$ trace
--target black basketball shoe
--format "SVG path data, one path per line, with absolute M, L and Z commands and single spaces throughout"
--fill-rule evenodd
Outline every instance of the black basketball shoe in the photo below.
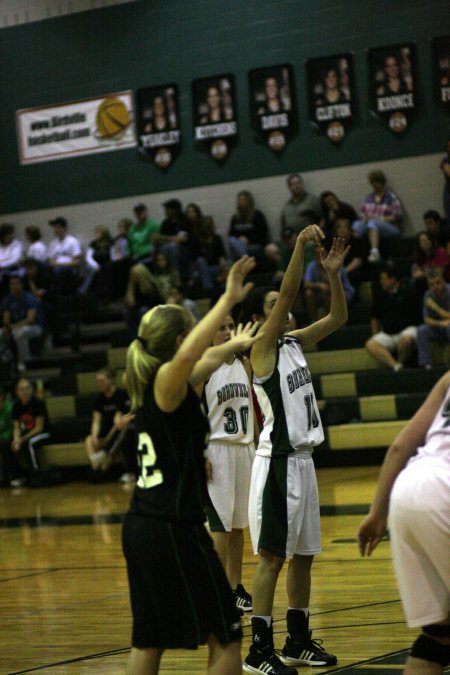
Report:
M 326 652 L 322 646 L 322 640 L 313 640 L 311 637 L 311 631 L 308 631 L 308 637 L 299 642 L 295 641 L 289 636 L 286 638 L 286 642 L 281 652 L 280 657 L 281 661 L 286 665 L 291 666 L 309 665 L 310 666 L 332 666 L 337 664 L 337 657 Z
M 272 645 L 267 645 L 262 649 L 258 649 L 255 645 L 251 645 L 250 650 L 243 664 L 243 671 L 257 675 L 297 675 L 297 668 L 284 665 L 280 659 L 276 654 Z
M 251 673 L 258 675 L 297 675 L 297 669 L 286 666 L 282 663 L 274 651 L 273 636 L 273 625 L 267 626 L 266 620 L 261 617 L 252 617 L 252 645 L 243 665 L 244 672 Z
M 242 584 L 238 584 L 236 588 L 233 592 L 235 597 L 236 607 L 244 612 L 252 611 L 252 597 L 245 589 Z

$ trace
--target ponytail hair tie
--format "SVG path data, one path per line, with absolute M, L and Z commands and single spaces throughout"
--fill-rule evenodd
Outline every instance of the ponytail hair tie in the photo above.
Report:
M 145 350 L 147 346 L 145 339 L 140 336 L 137 336 L 135 339 L 140 342 L 142 346 L 143 346 Z

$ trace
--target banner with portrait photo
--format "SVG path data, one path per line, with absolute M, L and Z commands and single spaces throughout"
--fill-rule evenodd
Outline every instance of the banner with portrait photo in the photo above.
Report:
M 139 89 L 136 93 L 136 118 L 138 137 L 138 148 L 140 153 L 152 159 L 155 165 L 161 169 L 167 169 L 172 163 L 181 148 L 181 132 L 179 120 L 178 97 L 178 89 L 176 84 L 169 84 Z
M 234 76 L 229 74 L 225 74 L 193 80 L 192 85 L 194 131 L 194 139 L 197 145 L 201 149 L 207 150 L 216 161 L 225 161 L 233 145 L 237 141 L 238 133 Z
M 416 81 L 417 83 L 415 43 L 406 43 L 368 50 L 370 105 L 371 112 L 395 134 L 401 134 L 406 130 L 413 119 L 416 107 L 415 96 Z
M 433 51 L 433 78 L 435 85 L 436 99 L 446 107 L 447 111 L 450 111 L 450 35 L 438 37 L 432 39 Z
M 269 147 L 272 151 L 279 153 L 284 149 L 287 143 L 293 136 L 297 128 L 297 113 L 295 107 L 293 67 L 289 64 L 284 64 L 254 69 L 249 72 L 249 92 L 251 123 L 252 127 Z
M 354 121 L 354 91 L 353 58 L 351 54 L 346 53 L 333 56 L 307 60 L 306 64 L 308 88 L 309 114 L 311 123 L 333 143 L 338 144 L 343 140 L 349 131 Z

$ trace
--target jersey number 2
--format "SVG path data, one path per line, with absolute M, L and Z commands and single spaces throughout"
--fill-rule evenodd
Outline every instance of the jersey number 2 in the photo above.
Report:
M 162 483 L 163 481 L 163 475 L 160 469 L 154 469 L 157 459 L 156 454 L 152 440 L 148 433 L 144 432 L 139 433 L 138 448 L 138 459 L 140 471 L 140 475 L 137 482 L 138 487 L 146 489 L 152 488 Z
M 224 425 L 224 429 L 227 434 L 237 434 L 239 430 L 236 412 L 233 408 L 229 407 L 224 410 L 224 416 L 226 420 Z M 247 432 L 248 418 L 248 406 L 242 406 L 239 408 L 239 412 L 243 433 L 246 434 Z

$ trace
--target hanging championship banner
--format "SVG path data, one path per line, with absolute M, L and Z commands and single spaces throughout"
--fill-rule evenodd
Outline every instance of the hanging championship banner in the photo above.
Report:
M 370 109 L 372 113 L 388 126 L 391 131 L 397 134 L 404 133 L 414 116 L 415 110 L 415 90 L 416 70 L 415 47 L 414 43 L 403 44 L 368 50 L 368 56 L 370 87 Z
M 433 46 L 433 76 L 437 100 L 441 103 L 450 111 L 450 35 L 433 38 L 432 42 Z
M 338 144 L 343 140 L 353 124 L 354 112 L 353 106 L 354 94 L 353 59 L 351 54 L 342 54 L 334 56 L 308 60 L 306 65 L 307 73 L 310 121 L 319 131 L 327 136 L 333 143 Z
M 181 142 L 181 133 L 179 120 L 178 99 L 178 89 L 176 84 L 165 85 L 145 88 L 136 91 L 138 145 L 140 153 L 150 157 L 158 168 L 165 169 L 169 167 L 180 150 Z
M 236 109 L 234 75 L 227 74 L 193 80 L 192 84 L 194 131 L 194 138 L 198 147 L 202 149 L 208 149 L 212 157 L 219 162 L 226 159 L 232 146 L 236 142 L 238 134 L 238 128 L 236 116 Z
M 291 64 L 285 64 L 250 70 L 249 75 L 249 82 L 251 126 L 275 153 L 279 153 L 283 150 L 289 139 L 293 136 L 297 126 L 297 117 L 293 92 L 293 70 Z

